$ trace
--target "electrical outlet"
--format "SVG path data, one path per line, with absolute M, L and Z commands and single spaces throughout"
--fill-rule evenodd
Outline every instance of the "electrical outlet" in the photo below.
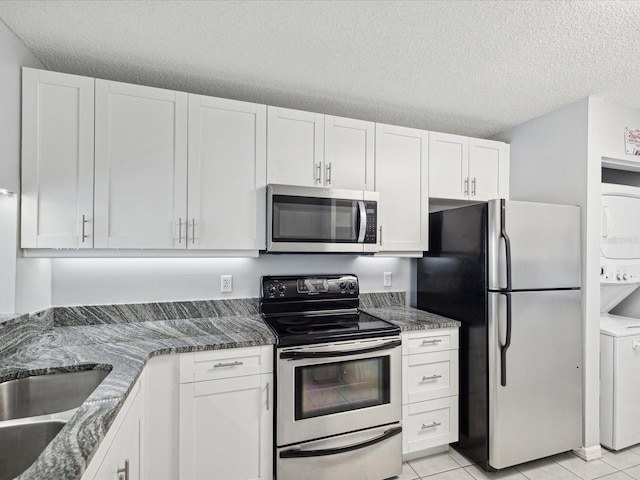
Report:
M 231 275 L 221 275 L 221 292 L 226 292 L 224 293 L 232 292 L 233 288 L 233 276 Z
M 383 286 L 388 287 L 390 287 L 392 284 L 392 279 L 391 281 L 392 275 L 392 273 L 390 272 L 384 272 L 383 282 Z

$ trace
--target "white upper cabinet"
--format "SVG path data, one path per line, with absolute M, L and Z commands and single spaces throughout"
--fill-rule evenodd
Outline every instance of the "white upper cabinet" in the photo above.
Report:
M 257 250 L 265 248 L 266 154 L 266 106 L 198 95 L 189 95 L 188 180 L 188 214 L 187 249 Z
M 186 248 L 187 212 L 187 93 L 101 80 L 96 80 L 95 107 L 95 248 Z
M 417 252 L 427 250 L 428 244 L 428 145 L 429 141 L 428 132 L 410 128 L 380 124 L 376 124 L 375 190 L 380 193 L 380 232 L 381 252 Z
M 61 73 L 23 68 L 22 86 L 23 90 L 22 117 L 22 199 L 21 248 L 92 248 L 93 242 L 94 106 L 94 79 Z
M 469 140 L 469 168 L 470 194 L 472 199 L 477 200 L 488 200 L 496 198 L 509 198 L 509 149 L 507 144 L 501 142 L 471 138 Z
M 302 186 L 315 186 L 329 188 L 365 190 L 374 191 L 374 172 L 375 124 L 371 122 L 274 107 L 268 107 L 267 176 L 268 183 L 284 184 Z
M 332 116 L 325 116 L 325 142 L 324 165 L 324 186 L 339 189 L 374 190 L 374 159 L 375 137 L 375 124 L 371 122 Z
M 323 164 L 324 150 L 324 115 L 315 113 L 268 106 L 267 145 L 267 183 L 285 184 L 305 186 L 323 186 L 324 180 Z
M 508 180 L 509 174 L 508 145 L 496 141 L 477 139 L 442 133 L 430 132 L 429 149 L 429 182 L 430 196 L 436 198 L 467 200 L 487 200 L 495 198 L 508 198 Z

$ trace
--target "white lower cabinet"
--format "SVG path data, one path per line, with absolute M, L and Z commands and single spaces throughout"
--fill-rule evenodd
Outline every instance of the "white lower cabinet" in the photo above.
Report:
M 403 377 L 403 445 L 402 452 L 405 460 L 446 450 L 449 444 L 458 441 L 458 328 L 414 331 L 403 333 L 403 355 L 402 359 Z
M 273 404 L 272 346 L 204 352 L 181 357 L 181 377 L 183 382 L 180 386 L 179 445 L 179 479 L 184 480 L 252 480 L 272 478 Z
M 81 480 L 137 480 L 148 478 L 144 469 L 145 447 L 145 410 L 144 371 L 129 394 L 115 420 L 109 429 L 102 443 L 84 474 Z

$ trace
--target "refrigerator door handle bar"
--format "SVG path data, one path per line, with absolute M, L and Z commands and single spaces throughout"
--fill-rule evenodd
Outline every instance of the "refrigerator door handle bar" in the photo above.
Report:
M 506 299 L 506 335 L 505 344 L 500 346 L 501 366 L 501 384 L 504 388 L 507 384 L 506 369 L 506 354 L 511 342 L 512 316 L 511 293 L 507 292 L 501 292 L 502 295 L 505 295 Z
M 512 288 L 512 283 L 511 260 L 511 248 L 510 241 L 509 237 L 506 232 L 505 217 L 506 208 L 505 199 L 500 199 L 501 207 L 501 227 L 500 236 L 504 239 L 505 243 L 506 278 L 507 282 L 506 290 L 511 292 Z

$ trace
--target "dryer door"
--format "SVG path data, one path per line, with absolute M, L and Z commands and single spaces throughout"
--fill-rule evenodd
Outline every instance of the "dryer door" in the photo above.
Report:
M 640 189 L 631 187 L 619 187 L 619 193 L 607 192 L 603 187 L 602 200 L 602 218 L 601 255 L 607 259 L 616 260 L 640 259 Z

